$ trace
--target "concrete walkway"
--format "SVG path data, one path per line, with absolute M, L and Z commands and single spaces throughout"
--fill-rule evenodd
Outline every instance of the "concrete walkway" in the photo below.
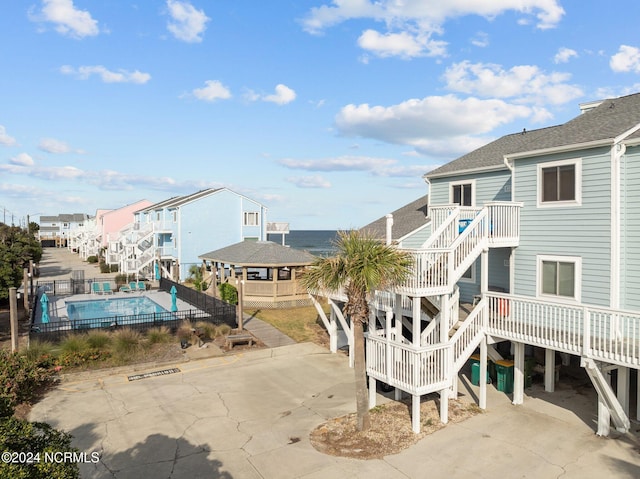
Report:
M 640 477 L 640 455 L 633 435 L 601 439 L 594 434 L 596 406 L 593 397 L 559 385 L 557 392 L 547 395 L 538 384 L 527 390 L 524 406 L 511 406 L 509 397 L 489 386 L 488 411 L 458 424 L 450 424 L 401 453 L 376 460 L 365 461 L 328 456 L 313 449 L 308 438 L 310 431 L 327 419 L 355 411 L 353 374 L 344 355 L 330 353 L 316 345 L 306 343 L 174 365 L 181 372 L 129 381 L 127 370 L 67 380 L 33 407 L 30 419 L 44 421 L 71 433 L 80 452 L 101 454 L 98 462 L 81 464 L 82 478 L 169 478 L 173 479 L 212 478 L 338 478 L 532 478 L 595 479 Z M 461 399 L 470 401 L 479 388 L 468 385 L 464 377 L 460 385 Z

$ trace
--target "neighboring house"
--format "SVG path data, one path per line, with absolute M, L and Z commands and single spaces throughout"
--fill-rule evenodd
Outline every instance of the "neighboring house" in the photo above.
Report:
M 147 200 L 140 200 L 140 201 L 127 205 L 117 209 L 98 209 L 95 216 L 87 221 L 83 226 L 79 227 L 71 232 L 72 241 L 70 241 L 69 247 L 76 251 L 84 261 L 90 256 L 99 256 L 101 248 L 106 248 L 110 241 L 114 241 L 118 238 L 120 231 L 133 222 L 134 212 L 153 204 Z
M 54 216 L 40 215 L 38 238 L 44 246 L 66 247 L 71 237 L 71 233 L 73 230 L 83 226 L 89 220 L 89 215 L 82 213 L 77 213 L 73 214 L 61 214 Z
M 108 249 L 109 262 L 117 260 L 123 273 L 155 277 L 162 275 L 183 282 L 188 276 L 190 266 L 202 264 L 198 254 L 245 240 L 265 240 L 267 232 L 266 207 L 254 200 L 225 188 L 203 190 L 190 195 L 174 197 L 141 209 L 134 214 L 134 223 L 121 231 L 119 237 L 111 242 Z
M 393 291 L 376 292 L 371 303 L 373 312 L 366 343 L 370 392 L 380 380 L 412 395 L 413 430 L 419 431 L 419 396 L 437 391 L 442 397 L 440 415 L 446 423 L 448 396 L 457 393 L 457 374 L 473 352 L 479 349 L 479 406 L 486 408 L 486 382 L 484 378 L 488 357 L 496 362 L 513 350 L 513 404 L 524 402 L 525 348 L 543 354 L 545 390 L 551 393 L 555 388 L 556 354 L 584 367 L 598 394 L 598 435 L 608 435 L 611 421 L 618 430 L 628 431 L 632 397 L 640 398 L 640 295 L 636 294 L 640 276 L 640 94 L 581 105 L 584 113 L 562 125 L 507 135 L 425 175 L 429 188 L 430 238 L 417 250 L 409 250 L 415 259 L 411 279 Z M 347 331 L 349 327 L 340 310 L 341 295 L 330 295 L 331 321 L 340 320 Z M 638 393 L 630 393 L 631 384 L 637 384 Z M 469 303 L 464 313 L 459 309 L 460 303 Z M 638 417 L 640 405 L 634 405 Z

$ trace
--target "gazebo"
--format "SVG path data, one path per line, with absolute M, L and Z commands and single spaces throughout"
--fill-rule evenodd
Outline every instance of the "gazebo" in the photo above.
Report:
M 198 256 L 206 264 L 210 265 L 217 284 L 228 282 L 235 286 L 238 281 L 243 281 L 243 303 L 245 308 L 285 308 L 312 305 L 306 289 L 299 284 L 298 278 L 301 272 L 316 259 L 314 255 L 269 241 L 244 241 Z

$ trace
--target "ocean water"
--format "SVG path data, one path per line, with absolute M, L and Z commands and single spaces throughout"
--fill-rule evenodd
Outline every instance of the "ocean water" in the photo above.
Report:
M 285 235 L 285 244 L 293 248 L 306 251 L 317 256 L 331 256 L 335 250 L 333 243 L 337 236 L 337 230 L 291 230 L 289 234 Z M 282 236 L 278 234 L 271 234 L 267 235 L 267 240 L 281 244 L 282 240 Z

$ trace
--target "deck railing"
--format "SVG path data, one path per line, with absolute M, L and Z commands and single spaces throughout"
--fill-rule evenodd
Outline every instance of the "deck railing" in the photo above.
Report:
M 486 294 L 488 302 L 488 334 L 515 340 L 625 366 L 640 367 L 640 315 L 636 312 L 617 310 L 592 306 L 544 301 L 522 296 L 493 293 Z
M 489 225 L 489 246 L 516 246 L 519 244 L 520 232 L 520 211 L 522 207 L 522 203 L 506 202 L 490 202 L 485 205 L 488 211 Z
M 366 341 L 367 372 L 370 376 L 413 394 L 427 394 L 448 387 L 451 382 L 450 376 L 451 364 L 451 349 L 449 345 L 439 345 L 417 348 L 413 346 L 390 341 L 383 337 L 368 335 Z

